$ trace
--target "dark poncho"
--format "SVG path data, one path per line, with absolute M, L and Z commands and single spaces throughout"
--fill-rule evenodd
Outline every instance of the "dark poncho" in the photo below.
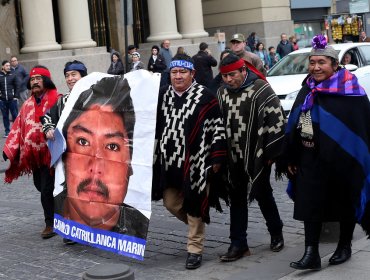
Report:
M 292 177 L 288 189 L 288 194 L 295 200 L 295 204 L 300 204 L 295 209 L 296 218 L 304 220 L 308 217 L 315 220 L 339 220 L 348 214 L 341 209 L 353 209 L 351 211 L 368 235 L 370 234 L 370 115 L 370 103 L 366 95 L 352 96 L 341 94 L 332 94 L 325 92 L 318 92 L 312 100 L 311 114 L 315 147 L 313 157 L 315 166 L 317 166 L 316 178 L 312 178 L 311 183 L 318 185 L 316 191 L 307 191 L 303 194 L 299 193 L 307 182 L 296 183 L 299 178 Z M 309 167 L 310 162 L 301 162 L 302 148 L 299 133 L 296 128 L 303 104 L 308 104 L 306 97 L 311 90 L 305 82 L 294 104 L 289 118 L 286 136 L 287 141 L 286 153 L 289 164 L 295 165 L 303 169 L 302 164 Z M 345 76 L 350 77 L 357 82 L 356 78 L 348 72 Z M 336 88 L 341 86 L 340 81 L 337 81 Z M 346 84 L 354 81 L 346 80 Z M 309 213 L 307 208 L 313 208 Z M 349 89 L 353 88 L 352 84 Z
M 186 92 L 179 96 L 174 92 L 172 86 L 162 88 L 159 95 L 156 132 L 156 142 L 153 175 L 152 198 L 156 200 L 162 199 L 164 188 L 171 187 L 181 189 L 184 194 L 183 210 L 193 217 L 201 217 L 204 222 L 209 222 L 209 203 L 206 188 L 208 174 L 213 164 L 222 163 L 226 159 L 225 137 L 220 110 L 217 99 L 205 88 L 195 82 Z
M 267 166 L 267 161 L 277 159 L 281 152 L 285 128 L 285 116 L 278 98 L 270 86 L 267 82 L 257 77 L 257 75 L 248 70 L 248 77 L 240 89 L 234 90 L 221 86 L 218 92 L 219 101 L 222 109 L 226 131 L 228 147 L 228 161 L 229 179 L 233 188 L 248 188 L 249 199 L 253 200 L 258 189 L 262 172 Z M 242 178 L 249 178 L 249 182 L 244 181 Z

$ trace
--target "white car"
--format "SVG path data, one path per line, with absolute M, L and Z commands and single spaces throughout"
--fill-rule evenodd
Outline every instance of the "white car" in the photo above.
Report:
M 288 114 L 291 109 L 297 95 L 302 86 L 302 82 L 308 73 L 308 57 L 312 48 L 303 48 L 289 54 L 282 59 L 268 71 L 267 79 L 273 89 L 278 96 L 285 111 Z M 343 43 L 341 44 L 332 44 L 333 48 L 338 51 L 339 59 L 340 63 L 342 63 L 342 59 L 345 53 L 349 52 L 352 58 L 350 64 L 346 64 L 345 67 L 357 76 L 360 84 L 365 90 L 370 100 L 370 43 Z

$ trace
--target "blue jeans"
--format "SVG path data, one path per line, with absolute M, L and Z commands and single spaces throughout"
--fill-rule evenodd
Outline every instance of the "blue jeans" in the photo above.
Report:
M 13 100 L 15 99 L 9 101 L 5 100 L 0 100 L 0 107 L 2 114 L 3 118 L 3 122 L 5 130 L 5 135 L 9 134 L 10 130 L 9 111 L 10 113 L 13 121 L 15 120 L 18 114 L 18 109 L 17 100 Z
M 248 202 L 246 190 L 247 186 L 242 189 L 235 189 L 231 191 L 230 196 L 230 233 L 231 245 L 240 248 L 247 248 L 248 246 L 247 238 L 248 218 Z M 258 190 L 255 196 L 262 213 L 266 221 L 267 228 L 271 236 L 278 235 L 282 233 L 283 224 L 280 218 L 279 212 L 274 198 L 270 182 L 270 178 L 271 168 L 266 168 L 261 175 L 261 184 L 257 186 Z M 242 176 L 241 176 L 247 185 L 248 180 Z

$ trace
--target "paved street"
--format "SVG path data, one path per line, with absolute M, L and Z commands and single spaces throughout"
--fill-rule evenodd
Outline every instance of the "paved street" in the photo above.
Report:
M 360 229 L 356 228 L 353 257 L 349 262 L 337 267 L 327 267 L 327 260 L 335 249 L 336 243 L 323 243 L 320 248 L 324 268 L 319 272 L 297 272 L 289 267 L 289 262 L 301 258 L 303 251 L 303 228 L 301 223 L 292 219 L 293 204 L 285 193 L 286 182 L 274 182 L 275 196 L 284 224 L 285 249 L 278 253 L 274 253 L 269 250 L 270 237 L 257 204 L 253 203 L 250 208 L 248 237 L 252 255 L 232 263 L 220 263 L 217 256 L 228 249 L 229 212 L 225 206 L 224 213 L 211 212 L 212 223 L 207 227 L 203 265 L 195 271 L 186 270 L 184 266 L 186 255 L 186 226 L 168 213 L 160 203 L 153 204 L 146 251 L 144 261 L 137 261 L 87 246 L 79 245 L 67 246 L 62 243 L 62 238 L 57 236 L 47 240 L 41 239 L 40 234 L 44 226 L 43 217 L 39 194 L 33 186 L 32 177 L 24 176 L 10 185 L 4 185 L 3 180 L 7 163 L 0 159 L 0 279 L 52 279 L 63 280 L 82 279 L 82 274 L 87 270 L 99 264 L 126 264 L 134 271 L 136 279 L 234 279 L 335 279 L 351 279 L 368 279 L 370 252 L 370 242 L 364 239 L 364 235 Z M 4 139 L 0 138 L 0 144 L 3 148 Z M 352 272 L 356 275 L 352 278 L 347 274 Z

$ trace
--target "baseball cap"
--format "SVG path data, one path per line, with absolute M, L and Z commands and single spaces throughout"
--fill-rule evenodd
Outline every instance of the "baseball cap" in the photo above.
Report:
M 239 33 L 232 35 L 231 40 L 230 38 L 230 42 L 235 41 L 241 42 L 245 42 L 245 38 L 243 34 Z

